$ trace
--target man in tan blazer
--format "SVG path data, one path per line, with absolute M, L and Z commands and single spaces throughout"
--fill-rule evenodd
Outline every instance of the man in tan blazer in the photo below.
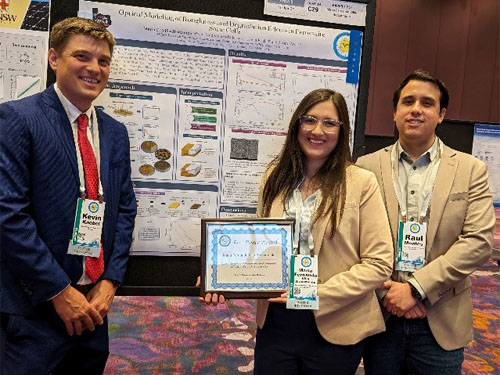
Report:
M 384 282 L 382 304 L 387 316 L 386 332 L 368 338 L 363 356 L 366 375 L 377 374 L 460 374 L 463 357 L 463 348 L 472 338 L 472 306 L 469 275 L 485 262 L 491 254 L 495 218 L 488 183 L 487 165 L 471 156 L 445 146 L 434 133 L 435 129 L 444 119 L 449 98 L 448 92 L 444 84 L 427 72 L 418 69 L 403 80 L 393 97 L 393 115 L 399 134 L 396 144 L 360 158 L 356 164 L 375 173 L 383 195 L 391 228 L 395 251 L 395 270 L 390 281 Z M 416 223 L 421 227 L 426 226 L 420 250 L 423 256 L 424 262 L 411 261 L 405 247 L 406 235 L 397 234 Z

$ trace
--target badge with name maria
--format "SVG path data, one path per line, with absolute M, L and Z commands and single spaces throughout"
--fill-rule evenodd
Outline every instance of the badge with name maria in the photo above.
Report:
M 295 255 L 291 257 L 290 270 L 290 286 L 288 292 L 288 296 L 286 305 L 288 309 L 311 310 L 319 310 L 318 283 L 318 267 L 317 256 L 301 255 Z
M 202 219 L 201 258 L 201 284 L 200 295 L 204 297 L 206 293 L 214 293 L 221 294 L 228 298 L 263 298 L 278 297 L 288 288 L 289 278 L 288 267 L 293 248 L 293 236 L 294 220 L 290 219 L 232 219 Z

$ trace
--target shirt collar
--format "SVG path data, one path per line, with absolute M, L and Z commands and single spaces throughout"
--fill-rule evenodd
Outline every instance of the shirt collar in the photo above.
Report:
M 55 91 L 59 98 L 64 108 L 69 119 L 71 124 L 75 123 L 77 119 L 82 113 L 87 115 L 90 120 L 93 110 L 93 103 L 87 111 L 83 112 L 79 110 L 76 106 L 67 99 L 59 88 L 55 82 L 54 87 Z
M 437 157 L 439 156 L 440 145 L 440 141 L 439 137 L 435 136 L 435 140 L 430 148 L 422 154 L 419 158 L 425 157 L 428 158 L 428 161 L 431 162 Z M 397 153 L 399 162 L 405 159 L 408 160 L 412 160 L 409 156 L 404 150 L 401 145 L 399 139 L 396 143 Z

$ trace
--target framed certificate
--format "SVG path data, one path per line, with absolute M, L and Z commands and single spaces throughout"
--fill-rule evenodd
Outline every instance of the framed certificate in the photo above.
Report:
M 201 260 L 201 282 L 200 295 L 203 296 L 207 293 L 215 293 L 222 294 L 228 298 L 267 298 L 280 296 L 288 287 L 289 281 L 289 261 L 293 251 L 293 239 L 294 219 L 236 219 L 202 219 Z

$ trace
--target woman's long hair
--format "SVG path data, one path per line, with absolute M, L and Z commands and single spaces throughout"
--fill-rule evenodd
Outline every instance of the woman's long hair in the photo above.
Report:
M 334 235 L 342 217 L 346 196 L 346 169 L 348 165 L 352 164 L 349 143 L 350 127 L 348 111 L 344 97 L 338 92 L 324 88 L 312 91 L 303 98 L 291 118 L 285 143 L 280 153 L 270 164 L 271 171 L 266 181 L 262 192 L 263 216 L 269 216 L 272 203 L 282 193 L 285 202 L 291 198 L 294 190 L 298 187 L 305 175 L 304 154 L 299 144 L 298 137 L 300 117 L 306 114 L 309 109 L 320 102 L 331 100 L 337 110 L 342 123 L 340 127 L 337 145 L 314 177 L 319 181 L 322 198 L 312 223 L 324 215 L 330 214 L 332 226 L 330 236 Z

